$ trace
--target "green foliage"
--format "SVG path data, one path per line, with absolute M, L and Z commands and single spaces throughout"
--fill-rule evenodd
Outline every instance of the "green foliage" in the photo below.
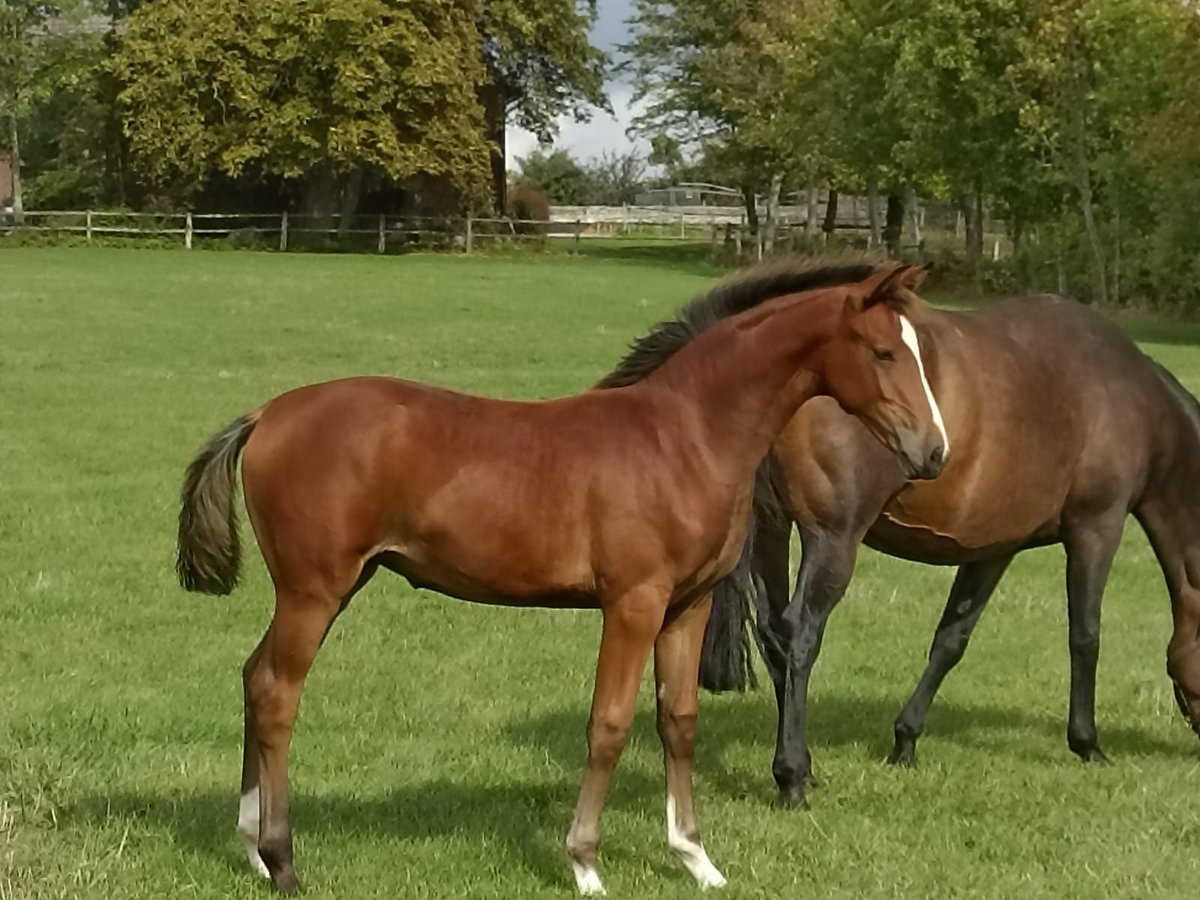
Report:
M 312 0 L 299 15 L 295 4 L 284 0 L 216 0 L 202 5 L 180 0 L 161 0 L 138 9 L 129 19 L 114 66 L 125 87 L 121 93 L 126 131 L 144 174 L 162 184 L 175 178 L 193 186 L 214 170 L 235 176 L 248 169 L 297 178 L 327 164 L 340 171 L 369 166 L 398 181 L 420 173 L 448 176 L 465 188 L 482 182 L 488 154 L 477 96 L 486 78 L 473 19 L 453 0 Z
M 587 164 L 582 164 L 574 159 L 566 149 L 549 150 L 538 149 L 518 161 L 521 169 L 517 185 L 528 185 L 545 194 L 551 203 L 565 205 L 618 205 L 634 202 L 637 193 L 644 188 L 646 167 L 645 161 L 635 150 L 622 154 L 607 152 Z
M 596 0 L 483 0 L 478 5 L 478 25 L 492 89 L 499 95 L 506 119 L 548 141 L 555 135 L 557 117 L 566 113 L 585 119 L 593 106 L 608 107 L 603 88 L 606 56 L 588 42 L 588 31 L 596 15 Z

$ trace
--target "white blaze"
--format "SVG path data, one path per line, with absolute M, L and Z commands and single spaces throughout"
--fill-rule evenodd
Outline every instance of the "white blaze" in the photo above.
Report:
M 933 420 L 941 435 L 943 443 L 943 458 L 949 459 L 950 445 L 943 418 L 926 376 L 916 331 L 912 325 L 905 316 L 900 315 L 901 336 L 903 341 L 913 354 L 916 360 L 922 384 L 924 388 L 930 408 Z

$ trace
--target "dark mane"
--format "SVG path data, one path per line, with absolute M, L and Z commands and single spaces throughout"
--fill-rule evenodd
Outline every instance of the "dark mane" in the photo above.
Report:
M 615 369 L 597 383 L 596 388 L 622 387 L 641 381 L 699 334 L 723 319 L 750 309 L 773 298 L 820 288 L 861 281 L 876 271 L 876 263 L 861 256 L 849 256 L 831 260 L 827 258 L 792 258 L 761 264 L 724 280 L 680 309 L 675 319 L 661 322 L 643 337 L 635 341 Z

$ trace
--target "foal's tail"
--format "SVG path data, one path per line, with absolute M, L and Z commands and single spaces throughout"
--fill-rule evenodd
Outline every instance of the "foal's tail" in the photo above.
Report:
M 240 544 L 234 504 L 238 458 L 261 414 L 255 411 L 237 419 L 213 437 L 192 461 L 186 471 L 181 499 L 182 505 L 179 517 L 177 572 L 181 583 L 186 590 L 223 595 L 230 593 L 237 584 L 240 566 Z

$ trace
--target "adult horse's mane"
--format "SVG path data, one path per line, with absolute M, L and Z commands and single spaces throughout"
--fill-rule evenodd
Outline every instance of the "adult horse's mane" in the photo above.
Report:
M 597 383 L 597 389 L 627 386 L 642 380 L 701 333 L 723 319 L 745 311 L 774 298 L 820 288 L 862 281 L 875 271 L 877 263 L 865 256 L 846 255 L 835 258 L 788 258 L 759 265 L 724 280 L 709 291 L 696 297 L 679 310 L 675 318 L 661 322 L 648 333 L 631 344 L 627 353 L 614 370 Z

